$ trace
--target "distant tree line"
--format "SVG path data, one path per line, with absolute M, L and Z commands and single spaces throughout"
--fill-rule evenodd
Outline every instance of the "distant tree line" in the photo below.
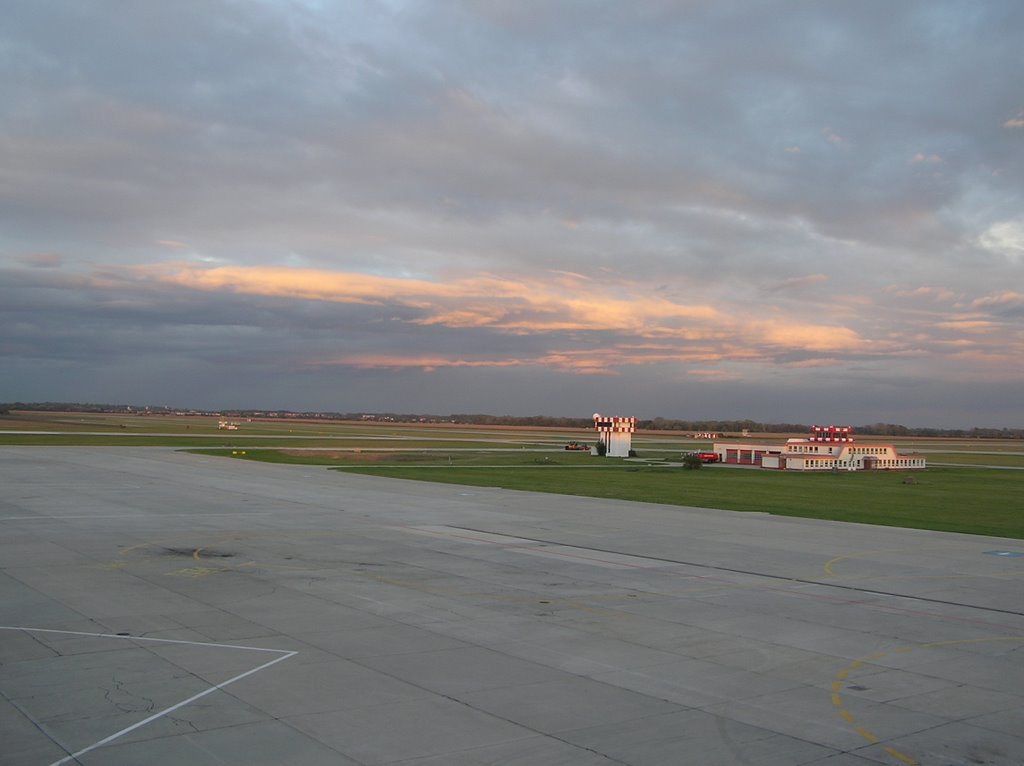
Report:
M 88 403 L 40 402 L 29 403 L 19 402 L 10 402 L 8 403 L 0 403 L 0 410 L 7 412 L 16 410 L 27 411 L 56 412 L 72 412 L 103 413 L 128 412 L 137 409 L 127 405 L 94 404 Z
M 637 419 L 637 430 L 660 431 L 738 433 L 746 431 L 752 435 L 760 433 L 805 433 L 810 431 L 810 424 L 796 423 L 764 423 L 747 419 L 741 420 L 686 420 L 657 417 L 653 419 Z M 1024 439 L 1024 428 L 1002 428 L 942 429 L 926 427 L 912 428 L 897 424 L 875 423 L 868 425 L 854 426 L 854 434 L 885 436 L 912 437 L 929 437 Z M 456 414 L 450 416 L 450 420 L 460 423 L 479 425 L 513 425 L 570 428 L 591 428 L 593 422 L 591 418 L 563 418 L 543 416 L 518 417 L 475 414 Z
M 11 411 L 70 412 L 149 415 L 185 414 L 236 417 L 348 420 L 371 422 L 457 424 L 493 426 L 548 427 L 567 429 L 590 429 L 593 423 L 591 418 L 556 417 L 539 415 L 523 416 L 479 414 L 454 414 L 446 416 L 403 413 L 338 412 L 240 409 L 208 410 L 173 408 L 162 406 L 144 406 L 54 402 L 32 403 L 0 403 L 0 415 Z M 809 431 L 810 425 L 798 423 L 763 423 L 751 420 L 686 420 L 658 417 L 651 419 L 637 419 L 638 430 L 657 431 L 738 433 L 746 431 L 751 435 L 773 433 L 804 433 Z M 854 434 L 897 437 L 934 437 L 1024 439 L 1024 428 L 1000 428 L 943 429 L 926 427 L 911 428 L 902 425 L 878 422 L 854 427 Z

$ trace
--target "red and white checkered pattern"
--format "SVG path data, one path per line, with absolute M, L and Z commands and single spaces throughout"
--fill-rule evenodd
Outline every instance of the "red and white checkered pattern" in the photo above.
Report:
M 595 430 L 599 432 L 618 433 L 633 433 L 636 429 L 636 417 L 612 417 L 594 416 Z
M 834 426 L 820 427 L 815 425 L 811 427 L 811 434 L 808 441 L 817 442 L 853 442 L 852 427 L 838 427 Z

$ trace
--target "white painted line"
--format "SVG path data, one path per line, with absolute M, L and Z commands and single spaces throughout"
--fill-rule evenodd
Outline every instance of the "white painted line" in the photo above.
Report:
M 218 684 L 212 686 L 197 694 L 156 713 L 89 746 L 52 763 L 48 766 L 60 766 L 109 743 L 123 736 L 214 692 L 296 655 L 297 651 L 205 642 L 132 636 L 51 629 L 31 628 L 12 626 L 0 626 L 0 630 L 20 631 L 30 633 L 47 633 L 102 638 L 121 639 L 135 642 L 144 641 L 174 644 L 181 644 L 204 647 L 232 649 L 274 653 L 280 656 Z

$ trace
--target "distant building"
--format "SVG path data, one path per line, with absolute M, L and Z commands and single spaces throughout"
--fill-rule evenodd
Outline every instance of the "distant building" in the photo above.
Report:
M 856 444 L 850 427 L 823 427 L 813 426 L 807 438 L 791 438 L 783 445 L 715 443 L 713 451 L 719 455 L 719 461 L 727 464 L 754 465 L 767 469 L 784 470 L 815 471 L 845 470 L 849 471 L 870 470 L 918 470 L 926 468 L 926 458 L 922 456 L 900 454 L 892 444 Z
M 604 444 L 606 449 L 605 456 L 612 457 L 628 457 L 631 450 L 631 437 L 636 427 L 636 417 L 606 417 L 595 413 L 593 416 L 595 429 L 600 443 Z

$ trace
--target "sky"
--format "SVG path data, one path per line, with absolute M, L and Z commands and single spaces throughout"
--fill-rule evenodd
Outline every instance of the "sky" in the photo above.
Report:
M 890 423 L 951 428 L 1024 426 L 1024 8 L 1020 0 L 791 0 L 587 0 L 116 1 L 7 0 L 0 34 L 0 401 L 66 401 L 183 407 L 569 416 L 603 415 L 846 424 Z

